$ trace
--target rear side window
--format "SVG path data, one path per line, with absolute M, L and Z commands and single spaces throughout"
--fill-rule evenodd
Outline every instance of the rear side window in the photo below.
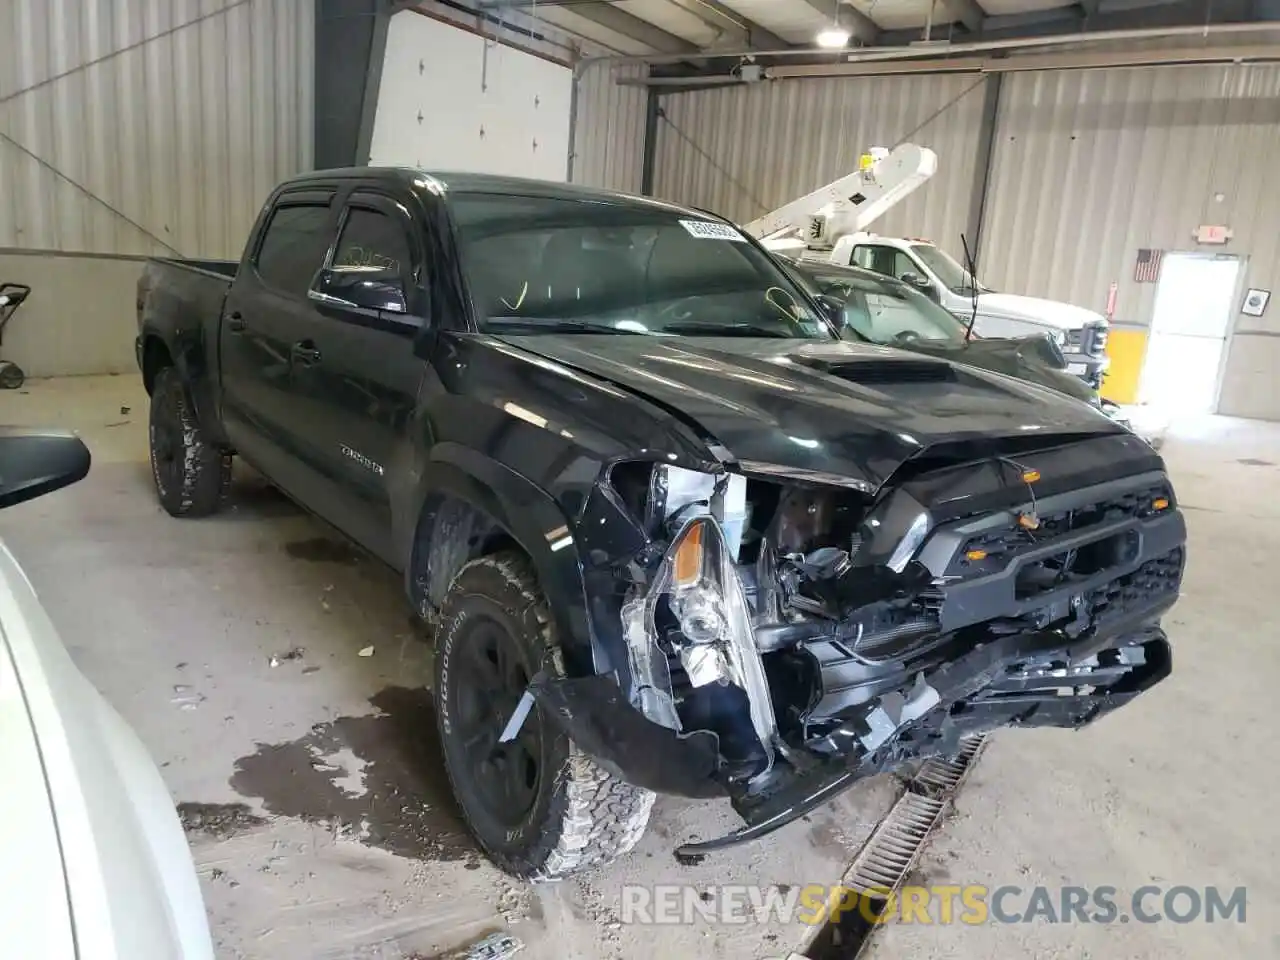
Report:
M 394 270 L 407 281 L 412 279 L 412 256 L 407 235 L 402 225 L 386 214 L 374 210 L 353 207 L 349 211 L 340 235 L 333 263 L 334 268 L 367 267 Z
M 304 296 L 315 274 L 322 266 L 328 247 L 329 235 L 326 229 L 330 211 L 328 206 L 317 204 L 293 204 L 277 207 L 268 223 L 257 255 L 256 268 L 259 275 L 267 284 L 284 292 Z

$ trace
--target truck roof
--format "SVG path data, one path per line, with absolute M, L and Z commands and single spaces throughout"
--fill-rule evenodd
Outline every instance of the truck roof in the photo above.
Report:
M 428 189 L 423 177 L 429 177 L 445 186 L 447 191 L 543 197 L 557 199 L 606 201 L 612 203 L 664 211 L 707 219 L 724 220 L 720 215 L 659 200 L 603 189 L 536 179 L 470 172 L 443 171 L 391 166 L 371 166 L 325 169 L 298 175 L 288 180 L 287 184 L 351 179 L 391 182 L 416 192 Z

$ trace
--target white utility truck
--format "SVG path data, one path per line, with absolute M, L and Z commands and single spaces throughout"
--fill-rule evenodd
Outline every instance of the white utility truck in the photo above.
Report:
M 983 337 L 1017 337 L 1047 332 L 1061 347 L 1070 371 L 1097 389 L 1108 363 L 1105 350 L 1108 331 L 1107 319 L 1094 311 L 1057 301 L 995 292 L 974 279 L 958 261 L 930 241 L 880 236 L 866 231 L 871 223 L 929 179 L 938 167 L 934 151 L 908 142 L 889 151 L 877 148 L 861 157 L 859 169 L 745 225 L 744 230 L 761 241 L 766 248 L 804 260 L 815 259 L 874 270 L 916 286 L 967 324 L 974 315 L 973 334 Z

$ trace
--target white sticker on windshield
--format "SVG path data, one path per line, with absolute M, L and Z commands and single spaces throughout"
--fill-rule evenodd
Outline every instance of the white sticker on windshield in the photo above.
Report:
M 689 234 L 697 238 L 725 240 L 735 242 L 746 242 L 745 238 L 738 231 L 728 224 L 708 221 L 680 219 L 680 223 Z

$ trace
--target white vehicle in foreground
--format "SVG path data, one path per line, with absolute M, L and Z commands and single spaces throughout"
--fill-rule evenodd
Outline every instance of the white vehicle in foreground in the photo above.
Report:
M 955 259 L 930 241 L 882 236 L 867 232 L 869 225 L 928 180 L 936 170 L 937 155 L 929 149 L 907 142 L 890 151 L 875 149 L 862 157 L 858 169 L 743 226 L 768 249 L 802 260 L 816 260 L 872 270 L 910 284 L 966 323 L 973 319 L 973 332 L 982 337 L 1012 338 L 1047 333 L 1061 346 L 1069 371 L 1097 390 L 1109 362 L 1106 352 L 1108 322 L 1100 313 L 1067 303 L 993 291 L 974 279 Z
M 3 956 L 28 960 L 213 960 L 212 943 L 195 869 L 174 805 L 157 769 L 135 734 L 75 667 L 23 571 L 0 540 L 0 767 L 5 773 L 0 796 L 0 868 L 7 879 L 0 901 L 0 933 Z M 90 454 L 81 441 L 69 434 L 0 427 L 0 507 L 11 506 L 79 481 L 89 470 Z

